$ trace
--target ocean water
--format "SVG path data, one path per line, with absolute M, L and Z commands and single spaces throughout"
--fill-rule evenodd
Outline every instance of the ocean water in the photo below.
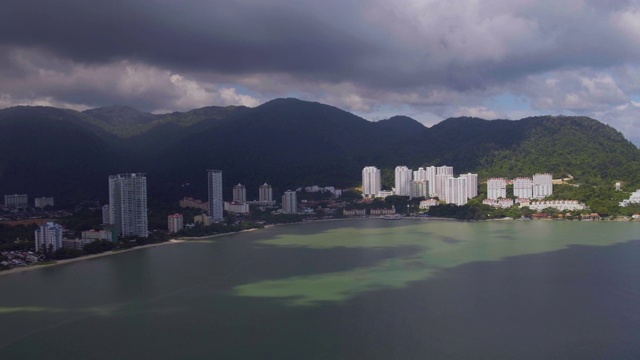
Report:
M 533 221 L 473 222 L 365 219 L 275 227 L 253 232 L 152 248 L 0 277 L 0 359 L 212 359 L 640 359 L 640 223 Z

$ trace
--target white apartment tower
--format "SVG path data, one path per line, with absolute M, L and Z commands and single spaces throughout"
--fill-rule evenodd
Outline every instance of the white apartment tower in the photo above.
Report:
M 515 198 L 520 199 L 531 199 L 533 196 L 533 183 L 532 178 L 524 177 L 520 177 L 513 179 L 513 194 Z
M 476 174 L 468 173 L 466 174 L 461 174 L 460 177 L 462 178 L 466 178 L 468 199 L 474 198 L 474 197 L 478 196 L 478 175 Z
M 362 174 L 362 186 L 363 196 L 368 197 L 374 197 L 380 192 L 381 188 L 381 173 L 379 169 L 374 166 L 368 166 L 363 169 Z
M 259 201 L 262 202 L 272 202 L 273 200 L 273 191 L 271 186 L 266 183 L 265 183 L 259 187 Z
M 425 168 L 426 174 L 426 179 L 428 182 L 429 189 L 428 192 L 429 196 L 434 196 L 436 193 L 436 189 L 435 191 L 436 185 L 436 176 L 437 170 L 435 166 L 432 166 Z
M 147 187 L 146 176 L 142 173 L 127 173 L 109 176 L 109 222 L 117 227 L 119 235 L 128 236 L 148 237 L 147 198 Z
M 503 178 L 491 178 L 487 180 L 487 199 L 496 200 L 500 198 L 506 198 L 506 187 L 507 181 Z
M 41 251 L 49 251 L 54 252 L 62 247 L 63 227 L 56 223 L 48 222 L 42 225 L 37 229 L 35 231 L 35 246 L 36 252 Z
M 412 170 L 405 166 L 397 166 L 395 169 L 395 195 L 406 196 L 410 196 L 410 184 L 412 180 Z
M 462 177 L 455 178 L 451 176 L 446 179 L 445 191 L 444 192 L 445 194 L 444 199 L 446 203 L 453 204 L 460 206 L 466 204 L 469 198 L 468 193 L 467 178 Z
M 244 203 L 246 202 L 246 187 L 239 183 L 237 185 L 233 187 L 233 202 Z
M 442 200 L 444 200 L 445 196 L 445 189 L 447 180 L 449 177 L 453 177 L 453 175 L 445 174 L 436 174 L 435 177 L 435 183 L 433 196 L 436 196 Z
M 287 190 L 282 197 L 282 212 L 285 214 L 296 214 L 297 212 L 297 198 L 296 193 L 295 191 Z
M 224 220 L 223 214 L 224 206 L 223 201 L 223 197 L 222 170 L 207 170 L 208 184 L 209 215 L 211 216 L 213 222 L 220 222 Z
M 552 175 L 548 173 L 538 174 L 533 175 L 533 179 L 532 180 L 533 184 L 533 188 L 532 192 L 533 198 L 543 198 L 552 195 L 553 192 Z

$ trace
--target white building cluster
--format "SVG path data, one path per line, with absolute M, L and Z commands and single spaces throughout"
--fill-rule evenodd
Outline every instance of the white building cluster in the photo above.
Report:
M 517 177 L 510 182 L 513 186 L 513 197 L 521 199 L 541 199 L 553 194 L 552 174 L 547 173 L 535 174 L 532 178 L 522 177 Z M 509 183 L 509 180 L 502 178 L 491 178 L 487 180 L 487 199 L 496 200 L 503 198 L 507 198 L 507 193 L 506 188 Z
M 381 189 L 380 170 L 374 166 L 366 166 L 362 172 L 362 184 L 363 196 L 368 198 L 377 197 L 383 198 L 392 195 L 407 196 L 411 198 L 422 197 L 437 197 L 444 202 L 463 206 L 468 200 L 478 195 L 478 175 L 469 173 L 455 177 L 453 167 L 449 166 L 439 166 L 421 167 L 414 171 L 406 166 L 397 166 L 394 171 L 395 179 L 395 187 L 390 191 Z
M 147 184 L 145 175 L 142 173 L 127 173 L 125 174 L 112 175 L 108 177 L 109 187 L 109 199 L 108 216 L 103 216 L 103 222 L 110 224 L 114 224 L 117 228 L 120 235 L 125 236 L 129 236 L 148 237 L 147 191 Z
M 620 205 L 618 206 L 626 207 L 632 204 L 640 204 L 640 189 L 637 189 L 636 191 L 631 194 L 629 199 L 624 200 L 618 204 Z

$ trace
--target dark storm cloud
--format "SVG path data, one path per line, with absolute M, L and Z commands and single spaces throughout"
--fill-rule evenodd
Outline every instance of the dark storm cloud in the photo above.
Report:
M 630 120 L 639 106 L 638 65 L 640 61 L 640 3 L 635 0 L 485 0 L 406 0 L 398 3 L 385 0 L 300 1 L 134 0 L 95 1 L 87 0 L 3 0 L 0 9 L 0 107 L 26 103 L 48 104 L 79 108 L 124 103 L 146 110 L 181 110 L 214 104 L 242 104 L 251 106 L 278 96 L 302 96 L 380 118 L 379 109 L 407 109 L 432 120 L 457 114 L 505 117 L 532 115 L 539 111 L 608 116 L 607 122 L 633 130 L 640 139 L 640 126 Z M 489 101 L 503 94 L 519 98 L 531 108 L 514 111 L 487 108 Z

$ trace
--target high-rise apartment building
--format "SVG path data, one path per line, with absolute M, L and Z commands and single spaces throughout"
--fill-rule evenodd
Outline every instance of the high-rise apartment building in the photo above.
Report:
M 496 200 L 500 198 L 506 198 L 506 187 L 507 183 L 506 179 L 502 178 L 491 178 L 487 180 L 487 199 Z
M 146 176 L 141 173 L 128 173 L 109 176 L 109 222 L 117 227 L 119 234 L 123 236 L 129 236 L 148 237 L 147 193 L 147 189 Z
M 397 166 L 395 169 L 395 195 L 406 196 L 410 196 L 410 184 L 412 180 L 412 170 L 405 166 Z
M 436 194 L 436 177 L 437 169 L 434 165 L 429 167 L 425 168 L 426 174 L 426 179 L 428 182 L 429 188 L 428 192 L 429 196 L 435 196 Z
M 478 196 L 478 175 L 476 174 L 468 173 L 466 174 L 461 174 L 460 177 L 462 178 L 466 178 L 468 197 L 470 199 L 475 197 Z
M 262 202 L 272 202 L 273 200 L 273 193 L 272 186 L 267 184 L 268 183 L 265 183 L 259 187 L 259 201 Z
M 223 195 L 222 172 L 221 170 L 207 170 L 208 182 L 208 192 L 209 210 L 209 214 L 212 218 L 212 222 L 220 222 L 224 220 L 223 212 L 224 210 Z
M 513 194 L 515 198 L 524 199 L 531 199 L 533 196 L 533 183 L 532 178 L 524 177 L 520 177 L 513 179 Z
M 282 197 L 282 212 L 285 214 L 296 214 L 297 212 L 297 198 L 296 193 L 295 191 L 287 190 Z
M 436 196 L 441 199 L 444 200 L 445 196 L 445 190 L 447 178 L 452 177 L 453 177 L 453 175 L 445 174 L 436 174 L 435 177 L 435 181 L 434 194 L 431 196 Z
M 178 213 L 167 216 L 169 217 L 168 218 L 168 232 L 171 233 L 176 233 L 181 230 L 183 229 L 183 215 Z
M 233 202 L 241 203 L 245 203 L 246 201 L 246 187 L 243 185 L 239 183 L 233 187 Z
M 446 203 L 453 204 L 460 206 L 466 204 L 468 199 L 469 199 L 468 195 L 467 178 L 461 177 L 456 178 L 449 176 L 446 180 L 444 195 L 444 199 Z
M 533 184 L 532 195 L 533 198 L 543 198 L 552 195 L 553 192 L 552 175 L 548 173 L 542 174 L 534 174 L 532 181 Z
M 62 248 L 63 228 L 62 226 L 56 223 L 48 222 L 42 225 L 37 229 L 35 231 L 35 246 L 36 252 L 40 251 L 44 252 L 49 251 L 52 253 L 61 248 Z
M 420 181 L 421 180 L 413 180 L 410 184 L 410 195 L 409 193 L 410 198 L 425 197 L 426 199 L 429 195 L 428 194 L 428 181 L 424 180 Z
M 363 168 L 362 175 L 362 192 L 365 197 L 375 197 L 380 192 L 381 188 L 381 173 L 379 169 L 374 166 L 368 166 Z

